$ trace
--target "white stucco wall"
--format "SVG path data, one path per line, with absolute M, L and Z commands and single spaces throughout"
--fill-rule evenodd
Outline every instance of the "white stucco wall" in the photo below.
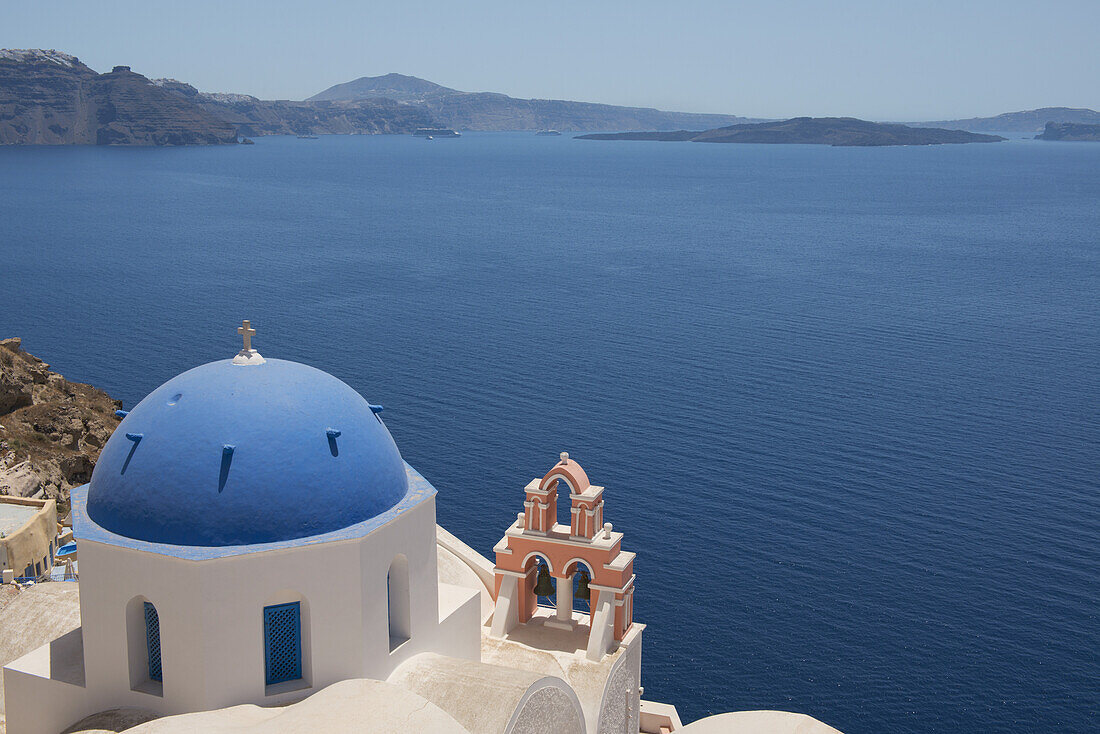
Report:
M 390 675 L 389 682 L 413 692 L 443 709 L 472 734 L 585 734 L 583 711 L 575 693 L 563 679 L 530 671 L 432 654 L 423 654 L 409 660 Z
M 597 734 L 634 734 L 639 731 L 640 680 L 641 664 L 641 647 L 639 638 L 636 644 L 631 645 L 616 662 L 609 675 L 603 693 Z
M 691 723 L 678 730 L 686 734 L 842 734 L 838 730 L 804 714 L 776 711 L 744 711 L 720 714 L 704 718 Z
M 279 733 L 324 732 L 369 732 L 373 734 L 410 734 L 416 732 L 436 734 L 470 734 L 445 712 L 411 692 L 380 681 L 359 679 L 340 682 L 320 691 L 304 701 L 284 707 L 262 708 L 252 705 L 244 705 L 216 711 L 193 713 L 154 720 L 129 730 L 135 734 L 230 734 L 243 731 Z
M 575 694 L 563 681 L 548 681 L 543 678 L 543 686 L 528 691 L 515 712 L 504 734 L 585 734 L 583 715 Z
M 67 690 L 33 675 L 14 676 L 18 697 L 9 701 L 9 733 L 58 732 L 53 716 L 41 716 L 42 708 L 54 707 L 67 725 L 98 711 L 123 707 L 148 708 L 163 715 L 219 708 L 245 703 L 269 706 L 295 701 L 336 682 L 352 678 L 385 679 L 397 665 L 416 653 L 431 651 L 455 657 L 478 657 L 480 602 L 477 591 L 448 587 L 442 620 L 437 572 L 434 498 L 411 508 L 362 538 L 200 561 L 188 560 L 84 540 L 80 541 L 81 591 L 80 599 L 86 688 Z M 266 688 L 265 681 L 263 606 L 301 599 L 303 680 Z M 127 605 L 134 611 L 146 599 L 155 605 L 159 616 L 163 684 L 131 685 L 131 663 L 146 665 L 143 621 L 133 649 L 127 627 Z M 410 639 L 391 652 L 386 576 L 396 555 L 403 554 L 408 562 Z

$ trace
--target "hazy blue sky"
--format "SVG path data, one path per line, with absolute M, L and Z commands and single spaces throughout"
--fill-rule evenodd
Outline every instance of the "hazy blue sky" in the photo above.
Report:
M 964 117 L 1046 106 L 1100 106 L 1100 0 L 1001 0 L 801 2 L 697 0 L 693 2 L 530 0 L 295 1 L 189 0 L 185 2 L 60 0 L 0 1 L 0 47 L 46 47 L 71 52 L 100 72 L 122 63 L 150 77 L 172 76 L 208 91 L 244 92 L 265 98 L 303 98 L 341 81 L 393 71 L 420 76 L 458 89 L 500 91 L 514 96 L 559 98 L 754 116 L 843 115 L 899 120 Z

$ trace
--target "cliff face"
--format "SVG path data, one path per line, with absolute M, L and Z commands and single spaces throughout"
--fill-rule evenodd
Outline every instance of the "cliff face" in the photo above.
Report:
M 67 510 L 69 489 L 88 481 L 101 450 L 120 420 L 113 412 L 122 405 L 91 385 L 71 382 L 49 370 L 49 365 L 22 350 L 20 339 L 0 340 L 0 486 L 0 494 L 57 499 L 60 511 Z
M 387 99 L 375 99 L 339 102 L 329 101 L 310 102 L 261 100 L 248 95 L 199 93 L 192 87 L 176 82 L 172 89 L 178 94 L 187 94 L 186 86 L 193 93 L 193 99 L 202 109 L 234 126 L 242 136 L 293 134 L 362 134 L 409 133 L 420 127 L 430 127 L 437 123 L 426 109 Z
M 1036 139 L 1052 141 L 1077 141 L 1100 142 L 1100 124 L 1081 124 L 1048 122 L 1044 130 Z
M 238 135 L 234 126 L 208 112 L 198 105 L 154 84 L 142 75 L 134 73 L 127 67 L 117 67 L 110 73 L 96 76 L 90 83 L 90 98 L 94 106 L 95 143 L 101 145 L 182 145 L 235 143 Z
M 94 136 L 86 123 L 90 109 L 87 97 L 88 86 L 97 74 L 74 57 L 54 51 L 24 51 L 0 50 L 0 144 L 85 144 L 94 142 Z
M 236 142 L 236 129 L 194 103 L 157 86 L 127 67 L 118 67 L 109 74 L 98 74 L 72 56 L 53 51 L 31 50 L 0 50 L 0 144 L 49 144 L 150 145 L 222 144 Z

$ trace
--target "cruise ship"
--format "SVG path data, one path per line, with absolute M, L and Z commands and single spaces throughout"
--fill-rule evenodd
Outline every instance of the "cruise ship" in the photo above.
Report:
M 452 129 L 419 128 L 414 132 L 414 136 L 422 137 L 441 138 L 448 138 L 461 137 L 460 133 Z

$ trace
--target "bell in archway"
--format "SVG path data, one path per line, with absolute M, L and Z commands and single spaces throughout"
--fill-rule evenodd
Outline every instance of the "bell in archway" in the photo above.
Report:
M 585 571 L 581 571 L 574 598 L 587 601 L 591 599 L 591 594 L 589 586 L 590 580 L 588 573 Z
M 540 565 L 534 590 L 536 596 L 545 597 L 553 596 L 555 593 L 555 588 L 552 582 L 549 571 L 545 565 Z

